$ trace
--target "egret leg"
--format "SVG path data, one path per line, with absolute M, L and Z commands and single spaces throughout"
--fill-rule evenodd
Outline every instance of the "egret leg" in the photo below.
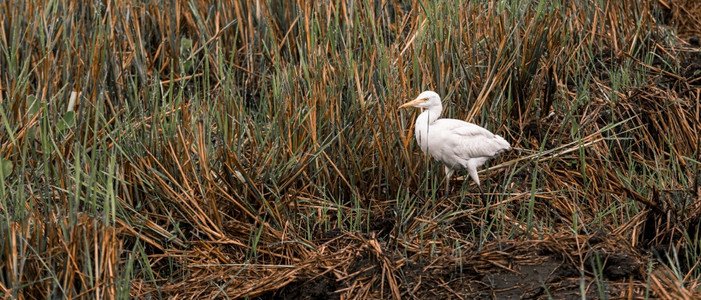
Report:
M 478 185 L 478 186 L 480 193 L 480 199 L 481 203 L 485 208 L 485 216 L 484 214 L 485 225 L 487 226 L 492 223 L 493 219 L 493 214 L 490 208 L 489 202 L 487 200 L 485 195 L 482 190 L 481 185 Z
M 484 194 L 480 184 L 480 181 L 478 176 L 476 167 L 470 165 L 469 164 L 467 169 L 470 176 L 477 185 L 480 192 L 480 200 L 482 204 L 486 203 L 485 199 L 484 198 Z
M 446 186 L 444 194 L 444 196 L 447 196 L 449 192 L 449 185 L 450 179 L 454 171 L 453 169 L 446 166 L 444 166 L 444 168 L 446 175 Z
M 481 185 L 478 184 L 478 188 L 480 193 L 480 200 L 482 205 L 485 205 L 483 204 L 487 203 L 486 198 L 483 192 L 483 188 L 482 190 Z
M 469 165 L 468 165 L 467 169 L 469 174 L 471 178 L 478 186 L 479 188 L 480 184 L 480 181 L 478 176 L 476 167 Z

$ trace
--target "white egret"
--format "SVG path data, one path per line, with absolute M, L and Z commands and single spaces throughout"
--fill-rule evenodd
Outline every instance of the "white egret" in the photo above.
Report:
M 424 91 L 415 99 L 400 106 L 399 108 L 412 107 L 422 108 L 423 112 L 415 120 L 415 134 L 417 142 L 423 152 L 444 164 L 446 179 L 446 195 L 449 190 L 449 181 L 455 170 L 466 169 L 481 191 L 480 181 L 476 169 L 481 166 L 489 159 L 503 152 L 511 149 L 510 144 L 503 138 L 490 132 L 486 129 L 477 125 L 460 120 L 447 118 L 439 119 L 442 111 L 441 97 L 433 91 Z

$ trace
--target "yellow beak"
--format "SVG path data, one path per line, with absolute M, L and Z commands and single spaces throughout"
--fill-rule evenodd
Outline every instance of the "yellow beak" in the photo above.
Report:
M 420 99 L 416 99 L 403 104 L 398 108 L 403 108 L 407 107 L 414 106 L 418 105 L 427 101 L 427 98 L 418 98 Z

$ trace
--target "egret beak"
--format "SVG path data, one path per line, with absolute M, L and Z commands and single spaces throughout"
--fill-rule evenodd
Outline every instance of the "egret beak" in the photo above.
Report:
M 405 103 L 399 107 L 400 109 L 403 108 L 407 107 L 414 106 L 421 104 L 427 101 L 429 99 L 425 98 L 418 98 L 409 102 Z

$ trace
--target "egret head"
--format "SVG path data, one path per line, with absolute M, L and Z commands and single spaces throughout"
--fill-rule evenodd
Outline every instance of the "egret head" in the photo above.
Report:
M 399 108 L 412 107 L 424 108 L 428 108 L 437 106 L 440 107 L 441 105 L 441 101 L 440 97 L 436 92 L 430 91 L 424 91 L 415 99 L 400 106 Z

